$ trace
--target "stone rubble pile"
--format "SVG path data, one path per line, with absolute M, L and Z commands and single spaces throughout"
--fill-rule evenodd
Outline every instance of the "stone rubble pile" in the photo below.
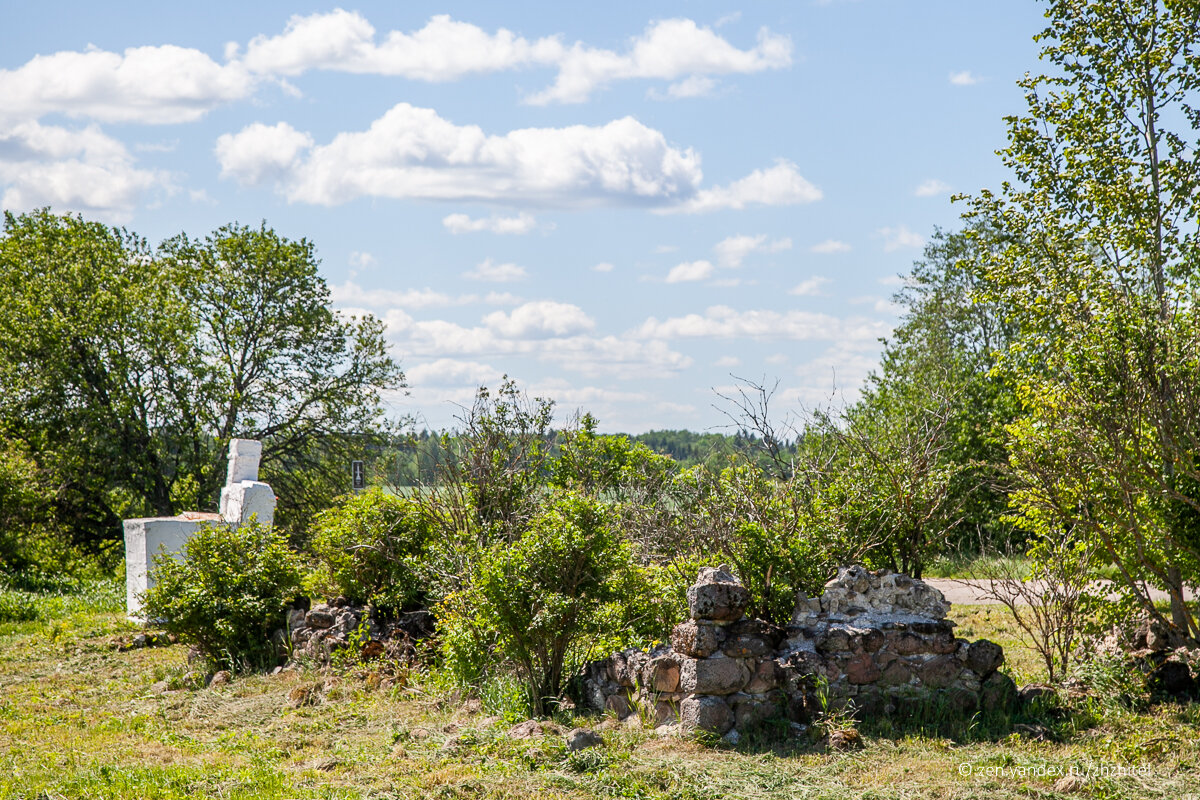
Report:
M 431 635 L 434 625 L 433 615 L 426 610 L 404 613 L 393 619 L 381 620 L 376 618 L 367 607 L 354 605 L 344 598 L 338 598 L 327 604 L 320 604 L 307 608 L 293 608 L 288 613 L 287 632 L 277 631 L 274 638 L 281 650 L 285 650 L 290 640 L 292 659 L 306 657 L 320 664 L 328 664 L 333 653 L 352 646 L 359 648 L 358 656 L 364 661 L 386 656 L 388 659 L 410 661 L 416 656 L 416 642 Z
M 1016 688 L 1011 679 L 996 670 L 1003 664 L 1002 648 L 986 640 L 971 642 L 953 636 L 954 623 L 945 618 L 950 606 L 938 590 L 906 575 L 854 566 L 841 569 L 819 598 L 799 597 L 792 623 L 785 628 L 744 616 L 750 594 L 725 566 L 703 569 L 688 593 L 690 619 L 675 626 L 668 645 L 646 652 L 629 650 L 590 664 L 583 675 L 588 704 L 624 717 L 637 712 L 665 730 L 678 728 L 710 731 L 733 738 L 771 718 L 807 724 L 825 709 L 849 708 L 859 715 L 907 715 L 932 700 L 967 715 L 980 708 L 1005 707 L 1016 701 Z

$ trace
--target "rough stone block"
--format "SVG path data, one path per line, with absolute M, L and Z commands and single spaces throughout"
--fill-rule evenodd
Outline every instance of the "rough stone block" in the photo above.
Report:
M 669 656 L 659 656 L 652 659 L 647 663 L 642 672 L 643 684 L 648 690 L 657 693 L 668 693 L 678 691 L 680 686 L 680 670 L 678 662 Z
M 851 660 L 846 666 L 846 675 L 849 682 L 853 684 L 865 684 L 872 683 L 880 679 L 882 673 L 870 654 L 864 654 Z
M 680 722 L 684 729 L 709 731 L 723 735 L 733 727 L 735 720 L 732 710 L 723 698 L 711 696 L 687 697 L 680 703 Z
M 744 660 L 722 657 L 701 659 L 683 659 L 680 665 L 680 688 L 684 692 L 707 695 L 726 695 L 741 691 L 749 681 L 751 672 Z
M 690 616 L 695 620 L 736 621 L 742 617 L 750 599 L 748 590 L 738 582 L 715 582 L 699 583 L 686 590 Z
M 718 650 L 726 637 L 726 632 L 723 628 L 708 621 L 689 620 L 675 626 L 670 636 L 672 648 L 678 653 L 696 658 L 706 658 Z
M 963 663 L 950 656 L 940 655 L 928 661 L 916 668 L 916 674 L 923 685 L 930 688 L 942 688 L 950 686 L 963 670 Z
M 780 684 L 780 668 L 774 659 L 769 659 L 759 662 L 745 688 L 746 693 L 757 694 L 773 690 Z
M 987 678 L 1003 664 L 1004 659 L 1002 647 L 986 639 L 980 639 L 970 644 L 967 651 L 967 666 L 982 678 Z
M 170 556 L 180 560 L 184 544 L 201 527 L 199 522 L 175 517 L 130 519 L 123 522 L 125 543 L 127 583 L 127 613 L 131 620 L 142 621 L 142 599 L 146 590 L 155 585 L 153 574 L 154 561 L 156 557 Z

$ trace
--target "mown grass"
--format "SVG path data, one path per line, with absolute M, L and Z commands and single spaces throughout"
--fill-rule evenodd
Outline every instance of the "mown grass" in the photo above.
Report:
M 1075 702 L 1071 710 L 1046 709 L 1040 716 L 1010 720 L 993 715 L 955 721 L 939 714 L 903 725 L 872 719 L 861 724 L 866 748 L 854 753 L 830 753 L 781 727 L 748 737 L 735 748 L 705 745 L 693 739 L 657 738 L 649 730 L 594 718 L 582 722 L 604 729 L 604 747 L 568 754 L 561 735 L 514 741 L 505 734 L 509 723 L 488 713 L 502 698 L 483 705 L 436 688 L 436 681 L 416 675 L 385 689 L 366 668 L 335 674 L 308 672 L 238 676 L 226 687 L 160 689 L 190 686 L 187 648 L 181 645 L 118 651 L 112 642 L 136 631 L 111 604 L 120 594 L 98 590 L 89 594 L 37 593 L 38 618 L 0 625 L 0 798 L 516 798 L 847 798 L 1055 798 L 1054 783 L 1072 769 L 1092 776 L 1072 796 L 1102 798 L 1180 798 L 1196 792 L 1200 752 L 1200 713 L 1197 706 L 1163 705 L 1147 713 Z M 1037 679 L 1037 661 L 1019 648 L 1000 608 L 955 608 L 960 635 L 990 638 L 1006 646 L 1012 669 L 1021 680 Z M 1036 741 L 1012 729 L 1012 724 L 1044 724 L 1054 741 Z M 311 702 L 294 708 L 287 696 L 296 688 L 306 689 Z

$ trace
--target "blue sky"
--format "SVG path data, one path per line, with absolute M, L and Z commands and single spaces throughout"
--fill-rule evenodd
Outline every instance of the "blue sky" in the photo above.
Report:
M 740 376 L 780 384 L 775 404 L 781 413 L 854 396 L 897 318 L 888 300 L 935 227 L 956 228 L 959 210 L 949 196 L 996 186 L 1007 176 L 993 151 L 1005 144 L 1004 116 L 1023 110 L 1016 79 L 1039 68 L 1033 35 L 1043 28 L 1042 7 L 1031 0 L 827 0 L 823 2 L 546 3 L 186 4 L 142 3 L 19 4 L 5 1 L 0 29 L 0 202 L 11 211 L 50 207 L 128 226 L 155 242 L 182 230 L 197 236 L 232 221 L 269 224 L 282 234 L 314 241 L 336 304 L 350 313 L 370 312 L 387 321 L 389 341 L 409 378 L 409 394 L 389 398 L 390 408 L 432 427 L 448 426 L 479 385 L 512 375 L 532 393 L 556 399 L 560 411 L 590 410 L 605 430 L 716 429 L 727 423 L 718 394 Z

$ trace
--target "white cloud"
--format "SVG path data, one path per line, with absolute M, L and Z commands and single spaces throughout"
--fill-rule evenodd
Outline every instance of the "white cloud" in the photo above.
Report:
M 567 309 L 533 311 L 497 316 L 489 315 L 482 326 L 468 327 L 444 320 L 417 321 L 400 309 L 393 309 L 380 315 L 387 326 L 389 337 L 406 356 L 417 358 L 436 358 L 494 356 L 528 356 L 554 365 L 558 368 L 587 375 L 609 375 L 621 378 L 669 378 L 692 364 L 692 358 L 672 350 L 664 341 L 646 341 L 634 336 L 593 336 L 585 332 L 556 335 L 553 331 L 554 325 L 565 331 L 583 331 L 591 320 L 585 314 Z
M 237 134 L 223 134 L 217 140 L 214 151 L 221 166 L 221 176 L 234 179 L 244 185 L 253 185 L 270 181 L 284 180 L 299 163 L 302 153 L 312 147 L 314 139 L 308 134 L 297 131 L 285 121 L 269 127 L 261 123 L 253 123 Z
M 311 69 L 320 69 L 395 76 L 434 82 L 454 80 L 469 74 L 498 71 L 534 64 L 552 64 L 564 57 L 565 49 L 557 38 L 550 37 L 529 41 L 503 28 L 492 35 L 472 24 L 456 21 L 445 15 L 433 16 L 423 28 L 408 34 L 392 30 L 377 44 L 375 28 L 358 13 L 337 9 L 331 12 L 291 17 L 283 34 L 274 37 L 258 36 L 247 44 L 244 62 L 254 72 L 294 76 Z
M 792 45 L 789 37 L 773 34 L 765 28 L 760 29 L 755 47 L 742 51 L 708 28 L 700 26 L 690 19 L 668 19 L 652 23 L 640 36 L 633 39 L 627 52 L 622 54 L 577 43 L 563 53 L 558 63 L 559 73 L 553 86 L 526 98 L 526 102 L 539 105 L 554 102 L 584 102 L 591 93 L 613 81 L 638 78 L 676 81 L 694 76 L 721 74 L 751 73 L 769 69 L 780 69 L 790 65 Z
M 694 196 L 675 207 L 660 209 L 664 212 L 681 211 L 687 213 L 700 213 L 723 209 L 741 209 L 750 204 L 775 205 L 786 205 L 815 202 L 824 196 L 820 190 L 800 175 L 795 164 L 781 160 L 774 167 L 756 170 L 749 175 L 726 186 L 698 190 Z
M 406 368 L 405 375 L 408 383 L 413 387 L 435 386 L 439 387 L 463 385 L 474 387 L 498 383 L 503 376 L 502 372 L 485 363 L 447 358 L 441 358 Z
M 522 280 L 527 277 L 528 273 L 524 267 L 511 263 L 496 264 L 491 258 L 487 258 L 473 269 L 463 273 L 463 277 L 475 280 L 493 282 L 512 282 Z
M 521 297 L 508 292 L 497 292 L 493 291 L 488 293 L 483 300 L 484 304 L 496 306 L 517 305 L 523 302 Z
M 614 265 L 608 262 L 601 262 L 594 265 L 591 269 L 596 272 L 605 273 L 613 271 Z
M 703 280 L 711 276 L 714 270 L 713 264 L 705 259 L 689 262 L 683 262 L 672 268 L 665 279 L 667 283 L 693 282 Z
M 744 235 L 736 235 L 728 237 L 714 246 L 718 261 L 724 267 L 740 267 L 747 255 L 755 252 L 772 253 L 790 249 L 792 245 L 791 239 L 787 237 L 768 242 L 767 234 L 761 234 L 756 236 Z
M 717 81 L 706 76 L 694 75 L 680 81 L 675 82 L 669 85 L 665 93 L 653 87 L 647 91 L 647 97 L 656 100 L 672 100 L 707 96 L 717 87 Z
M 949 81 L 952 85 L 961 86 L 968 86 L 978 83 L 980 79 L 968 70 L 950 73 Z
M 823 313 L 793 310 L 786 312 L 767 310 L 753 310 L 739 311 L 727 306 L 714 306 L 707 309 L 703 315 L 695 313 L 660 321 L 652 316 L 637 329 L 638 335 L 645 338 L 662 340 L 680 338 L 749 338 L 763 340 L 777 339 L 874 341 L 890 332 L 890 327 L 880 321 L 861 317 L 839 318 Z
M 572 304 L 544 300 L 523 304 L 508 313 L 497 311 L 486 316 L 482 321 L 486 326 L 500 336 L 507 338 L 525 339 L 569 336 L 593 330 L 596 323 L 579 307 Z
M 105 134 L 94 124 L 78 130 L 28 121 L 0 131 L 0 207 L 16 211 L 30 210 L 42 206 L 52 206 L 57 211 L 76 211 L 114 222 L 128 221 L 134 210 L 152 190 L 169 191 L 173 188 L 169 174 L 161 171 L 138 169 L 124 145 Z
M 741 363 L 741 359 L 734 356 L 723 356 L 714 361 L 714 366 L 724 368 L 738 367 Z
M 374 308 L 388 307 L 413 309 L 462 305 L 478 302 L 478 297 L 471 295 L 453 297 L 428 288 L 403 290 L 367 289 L 352 281 L 347 282 L 330 286 L 330 297 L 333 302 L 341 306 L 364 306 Z
M 676 245 L 659 245 L 654 248 L 653 252 L 657 254 L 664 254 L 676 252 L 680 248 Z
M 852 249 L 850 245 L 844 242 L 834 239 L 827 239 L 811 247 L 810 252 L 818 254 L 832 254 L 848 252 Z
M 931 178 L 924 181 L 914 190 L 914 196 L 921 197 L 931 197 L 949 193 L 953 190 L 949 185 L 940 180 Z
M 799 283 L 789 291 L 789 294 L 797 296 L 815 296 L 821 294 L 820 288 L 830 282 L 829 278 L 821 276 L 815 276 Z
M 240 63 L 219 64 L 198 50 L 169 45 L 128 48 L 121 54 L 99 50 L 38 55 L 15 70 L 0 70 L 0 118 L 33 119 L 56 111 L 72 117 L 90 117 L 101 121 L 167 124 L 194 121 L 218 105 L 248 97 L 254 89 L 254 79 Z
M 884 239 L 884 252 L 892 252 L 904 248 L 919 248 L 924 246 L 925 242 L 924 237 L 910 230 L 904 224 L 893 227 L 885 227 L 878 230 L 876 234 Z
M 369 252 L 359 251 L 352 251 L 348 259 L 351 266 L 357 268 L 369 268 L 376 265 L 377 260 L 373 254 Z
M 510 234 L 521 235 L 531 232 L 537 225 L 535 216 L 522 212 L 516 216 L 510 217 L 494 215 L 483 218 L 473 219 L 465 214 L 458 213 L 449 215 L 443 218 L 442 225 L 453 234 L 458 234 L 476 232 L 489 232 L 497 234 Z
M 273 182 L 290 201 L 335 205 L 363 196 L 484 201 L 576 207 L 603 204 L 668 204 L 693 196 L 701 178 L 698 155 L 669 145 L 662 133 L 628 117 L 600 126 L 577 125 L 564 128 L 526 128 L 499 135 L 487 135 L 476 125 L 457 126 L 432 110 L 399 103 L 364 131 L 338 134 L 329 144 L 309 148 L 304 158 L 297 158 L 297 149 L 306 141 L 285 123 L 270 127 L 257 124 L 221 138 L 217 153 L 224 174 L 245 183 Z

